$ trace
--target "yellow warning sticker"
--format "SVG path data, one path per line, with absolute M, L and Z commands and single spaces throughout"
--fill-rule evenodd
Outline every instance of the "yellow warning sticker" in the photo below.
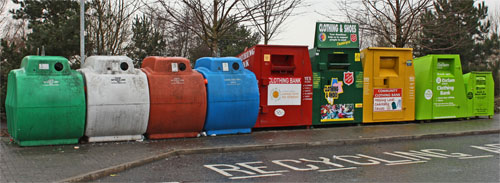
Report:
M 363 104 L 361 103 L 356 103 L 355 106 L 355 108 L 362 108 L 363 106 Z
M 264 60 L 265 62 L 269 62 L 271 59 L 271 55 L 269 54 L 264 54 Z
M 355 61 L 358 62 L 360 61 L 360 53 L 355 53 Z

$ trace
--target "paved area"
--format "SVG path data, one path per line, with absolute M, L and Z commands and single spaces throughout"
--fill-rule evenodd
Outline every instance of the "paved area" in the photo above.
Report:
M 238 152 L 210 153 L 177 156 L 168 158 L 107 176 L 94 181 L 97 182 L 472 182 L 500 182 L 500 150 L 498 134 L 487 134 L 426 139 L 387 141 L 382 142 L 335 146 L 336 145 L 299 148 L 293 148 Z M 489 149 L 483 150 L 477 147 L 489 147 Z
M 255 132 L 251 134 L 193 138 L 175 139 L 134 142 L 95 143 L 72 145 L 31 147 L 20 147 L 10 142 L 10 138 L 1 137 L 0 142 L 0 182 L 34 182 L 75 181 L 87 181 L 117 172 L 175 155 L 197 153 L 254 150 L 285 147 L 299 147 L 329 145 L 337 145 L 359 143 L 365 143 L 403 139 L 412 139 L 479 134 L 498 134 L 500 130 L 500 115 L 495 115 L 493 119 L 476 119 L 464 121 L 442 121 L 427 123 L 416 123 L 400 124 L 396 123 L 340 127 L 286 130 L 267 130 Z

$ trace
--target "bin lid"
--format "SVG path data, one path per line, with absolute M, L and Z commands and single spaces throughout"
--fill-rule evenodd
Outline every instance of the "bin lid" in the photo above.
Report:
M 195 64 L 195 69 L 202 67 L 202 68 L 206 68 L 211 71 L 214 72 L 232 73 L 237 72 L 243 72 L 244 68 L 241 59 L 234 57 L 204 57 L 199 59 L 198 59 Z
M 384 47 L 369 47 L 365 49 L 372 50 L 381 50 L 396 51 L 411 51 L 414 49 L 412 48 L 400 48 Z
M 71 73 L 71 69 L 66 58 L 59 56 L 28 56 L 24 57 L 21 64 L 21 68 L 24 68 L 26 73 L 32 75 L 30 74 L 37 75 L 70 75 Z
M 115 74 L 120 73 L 124 74 L 128 73 L 130 74 L 134 74 L 139 71 L 135 69 L 133 63 L 132 59 L 126 56 L 91 56 L 86 59 L 84 65 L 83 63 L 82 69 L 86 69 L 91 70 L 96 73 L 103 74 Z
M 191 73 L 192 71 L 191 67 L 190 62 L 188 59 L 181 57 L 167 57 L 149 56 L 151 57 L 146 57 L 143 61 L 141 67 L 142 68 L 156 74 L 170 74 L 177 73 L 175 74 Z

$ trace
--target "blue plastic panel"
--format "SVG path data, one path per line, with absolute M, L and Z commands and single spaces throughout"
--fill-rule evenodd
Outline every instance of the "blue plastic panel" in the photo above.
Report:
M 257 119 L 259 107 L 259 94 L 256 76 L 250 71 L 243 67 L 241 59 L 233 57 L 217 58 L 206 57 L 196 60 L 195 69 L 201 73 L 207 80 L 207 116 L 205 121 L 204 130 L 209 135 L 215 135 L 245 133 L 250 133 L 252 128 L 255 124 Z

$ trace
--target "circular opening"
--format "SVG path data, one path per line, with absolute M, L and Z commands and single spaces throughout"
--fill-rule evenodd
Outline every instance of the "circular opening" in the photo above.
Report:
M 129 67 L 127 63 L 126 62 L 122 62 L 120 65 L 120 68 L 124 71 L 126 71 Z
M 239 64 L 237 63 L 233 63 L 232 66 L 234 70 L 238 70 L 239 68 Z
M 186 69 L 186 65 L 183 63 L 179 63 L 179 65 L 178 66 L 180 71 L 184 71 Z
M 107 67 L 107 70 L 111 70 L 111 67 Z
M 62 63 L 58 62 L 54 65 L 54 67 L 56 71 L 60 71 L 63 70 L 64 67 Z

